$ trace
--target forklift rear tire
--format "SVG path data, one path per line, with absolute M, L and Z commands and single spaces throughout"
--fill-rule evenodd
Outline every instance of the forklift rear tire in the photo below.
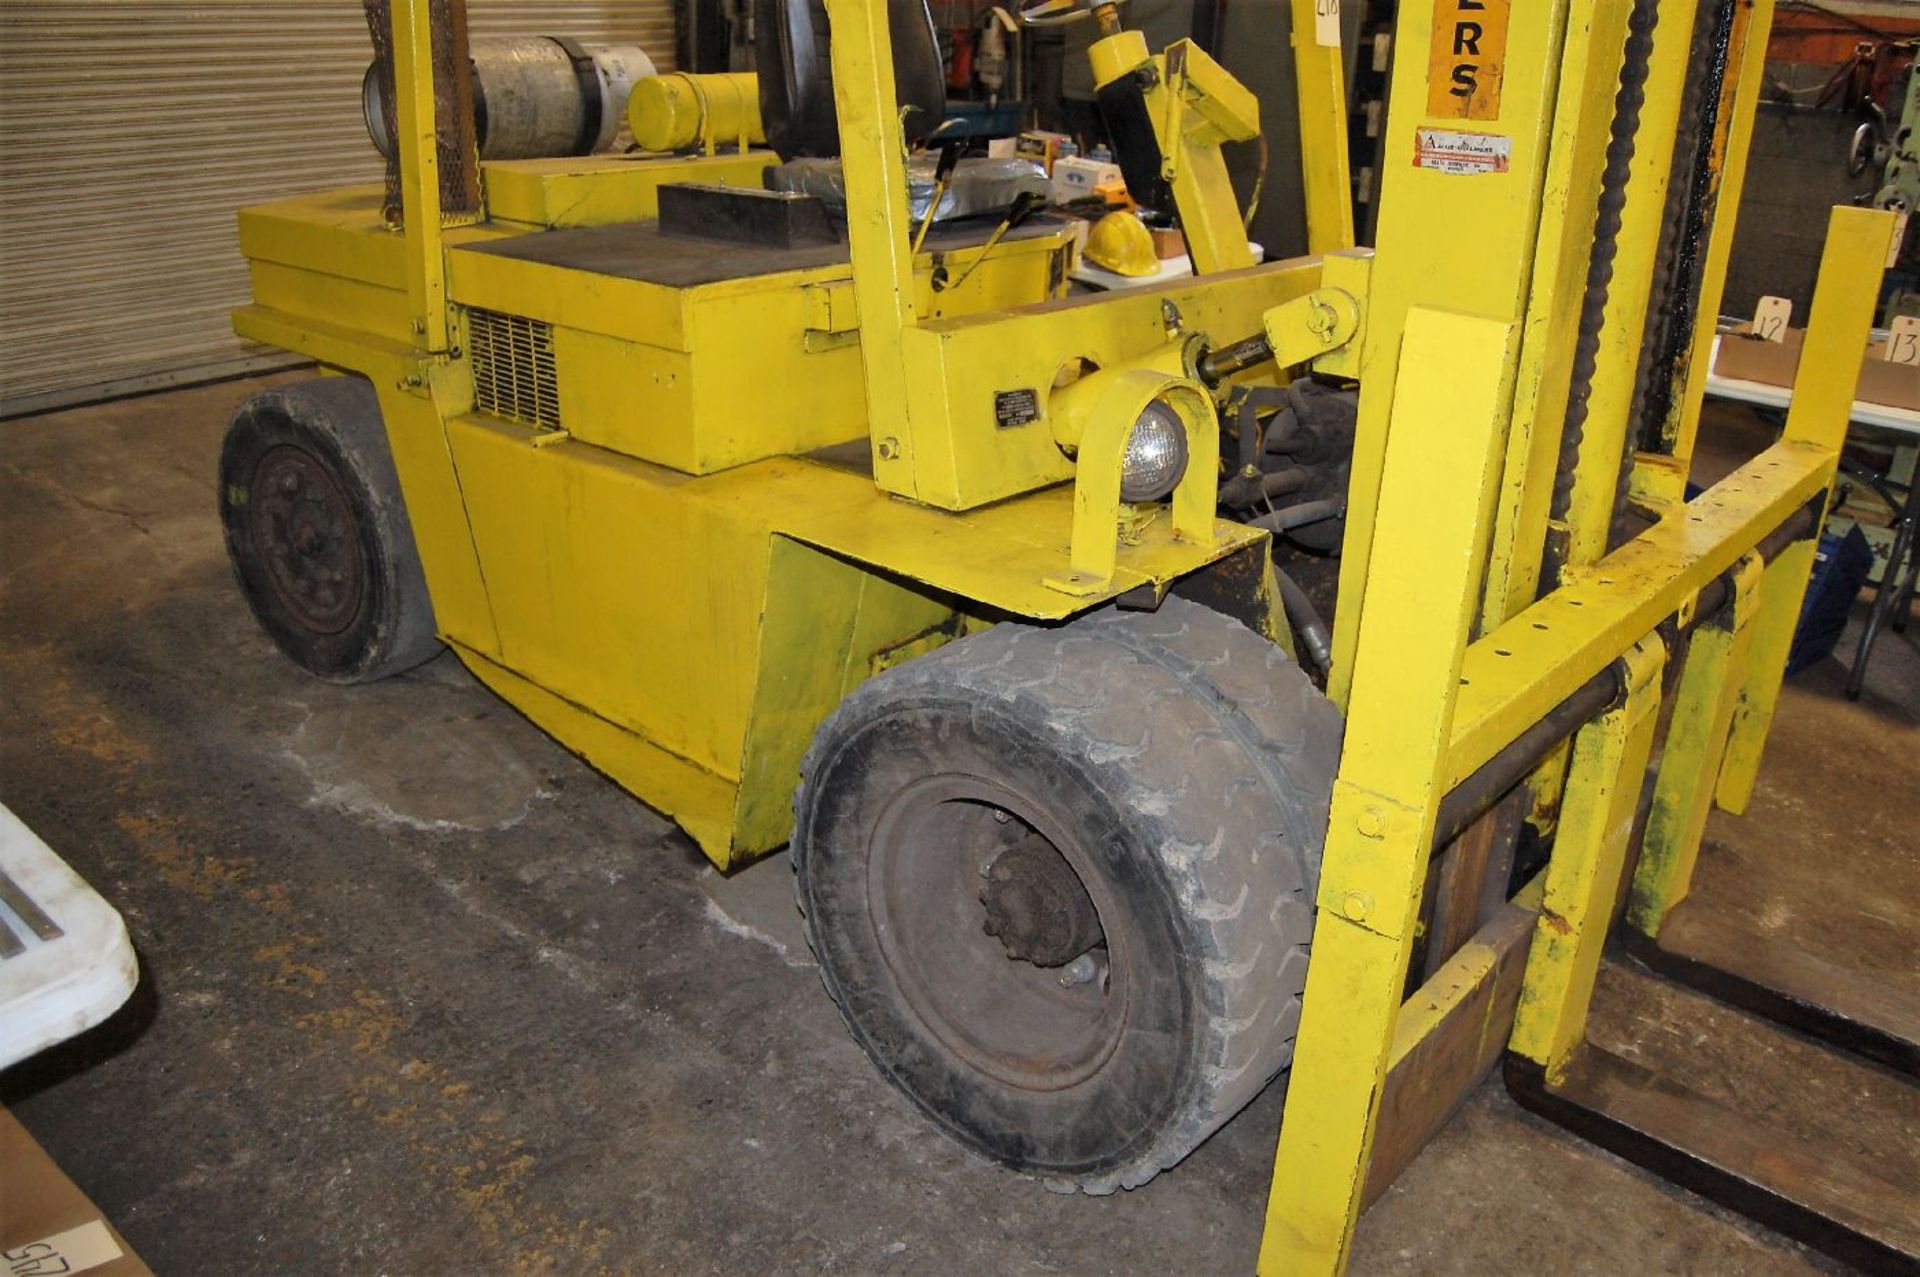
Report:
M 288 657 L 321 679 L 344 684 L 374 681 L 413 668 L 440 652 L 433 612 L 378 403 L 372 385 L 357 376 L 319 378 L 257 393 L 242 404 L 229 425 L 219 463 L 220 514 L 229 556 L 243 593 L 261 626 Z
M 804 765 L 792 851 L 799 899 L 823 979 L 853 1035 L 889 1079 L 946 1130 L 977 1151 L 1058 1186 L 1099 1194 L 1138 1186 L 1182 1159 L 1245 1105 L 1289 1062 L 1303 992 L 1319 862 L 1342 730 L 1339 714 L 1279 648 L 1217 612 L 1172 598 L 1152 615 L 1106 610 L 1054 629 L 1003 624 L 872 679 L 848 698 L 821 729 Z

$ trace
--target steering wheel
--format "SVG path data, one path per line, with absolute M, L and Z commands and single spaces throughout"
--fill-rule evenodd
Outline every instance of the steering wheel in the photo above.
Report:
M 1886 163 L 1885 143 L 1879 138 L 1879 130 L 1874 121 L 1869 121 L 1859 125 L 1851 140 L 1848 157 L 1847 172 L 1850 177 L 1858 177 L 1870 167 Z
M 1042 27 L 1064 26 L 1088 18 L 1101 4 L 1112 4 L 1117 0 L 1036 0 L 1018 10 L 1018 20 L 1023 26 Z

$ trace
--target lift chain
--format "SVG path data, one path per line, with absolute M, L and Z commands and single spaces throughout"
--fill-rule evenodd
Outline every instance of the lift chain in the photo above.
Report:
M 1644 330 L 1628 435 L 1630 444 L 1623 452 L 1608 546 L 1612 550 L 1630 538 L 1629 481 L 1637 451 L 1670 452 L 1667 435 L 1677 379 L 1692 348 L 1705 256 L 1705 241 L 1718 188 L 1712 163 L 1730 55 L 1736 0 L 1714 0 L 1698 10 L 1651 297 Z
M 1568 554 L 1564 526 L 1570 510 L 1590 402 L 1639 127 L 1659 13 L 1659 0 L 1635 0 L 1630 19 L 1609 141 L 1575 351 L 1575 358 L 1549 514 L 1557 528 L 1549 533 L 1540 585 L 1542 595 L 1556 588 Z

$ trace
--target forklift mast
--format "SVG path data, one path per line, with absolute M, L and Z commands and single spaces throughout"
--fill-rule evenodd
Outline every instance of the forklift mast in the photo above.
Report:
M 1329 691 L 1347 712 L 1320 887 L 1314 946 L 1259 1266 L 1272 1274 L 1343 1268 L 1358 1214 L 1408 1154 L 1404 1128 L 1387 1149 L 1374 1140 L 1383 1109 L 1405 1124 L 1412 1094 L 1468 1061 L 1505 1057 L 1515 1095 L 1550 1116 L 1597 1101 L 1568 1089 L 1596 1066 L 1584 1029 L 1601 950 L 1626 883 L 1626 926 L 1650 935 L 1687 894 L 1709 807 L 1746 808 L 1836 469 L 1894 218 L 1878 211 L 1834 209 L 1791 412 L 1776 443 L 1691 501 L 1685 493 L 1774 10 L 1773 0 L 1632 0 L 1595 4 L 1418 0 L 1400 5 L 1382 168 L 1382 202 L 1359 355 L 1360 411 Z M 1539 925 L 1479 934 L 1406 995 L 1432 857 L 1484 795 L 1524 776 L 1536 827 L 1553 838 L 1547 868 L 1516 898 L 1540 909 Z M 1730 1169 L 1643 1138 L 1608 1145 L 1656 1170 L 1686 1161 L 1705 1168 L 1691 1186 L 1741 1210 L 1753 1208 L 1752 1168 Z M 1644 782 L 1665 697 L 1671 714 L 1649 793 Z M 1501 975 L 1517 946 L 1527 953 L 1516 981 Z

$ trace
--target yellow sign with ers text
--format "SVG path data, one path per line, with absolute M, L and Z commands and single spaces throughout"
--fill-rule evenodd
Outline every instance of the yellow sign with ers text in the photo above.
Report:
M 1446 119 L 1493 120 L 1499 118 L 1505 67 L 1511 0 L 1435 0 L 1429 71 L 1429 116 Z

